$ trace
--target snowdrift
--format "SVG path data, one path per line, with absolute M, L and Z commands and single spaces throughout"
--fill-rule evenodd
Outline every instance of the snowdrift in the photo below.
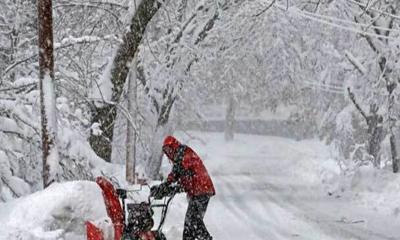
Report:
M 19 239 L 23 240 L 60 239 L 82 239 L 85 233 L 84 224 L 84 220 L 95 220 L 107 217 L 105 207 L 103 202 L 100 188 L 94 182 L 84 181 L 74 181 L 76 182 L 56 183 L 44 190 L 8 203 L 3 204 L 0 208 L 0 239 Z
M 400 175 L 392 173 L 391 169 L 376 169 L 371 165 L 360 167 L 354 174 L 348 184 L 349 191 L 344 193 L 351 196 L 355 203 L 374 211 L 379 212 L 388 216 L 398 217 L 400 213 Z

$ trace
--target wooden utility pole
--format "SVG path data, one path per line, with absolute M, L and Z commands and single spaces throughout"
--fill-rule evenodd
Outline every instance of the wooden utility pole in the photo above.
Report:
M 39 80 L 41 112 L 42 138 L 43 170 L 43 187 L 45 188 L 53 182 L 57 180 L 58 162 L 58 152 L 56 142 L 57 123 L 56 114 L 54 80 L 54 67 L 53 44 L 52 10 L 52 0 L 38 0 L 38 34 L 39 56 Z
M 132 93 L 131 91 L 133 80 L 135 83 L 133 84 L 136 84 L 136 74 L 135 76 L 136 69 L 132 69 L 128 77 L 127 82 L 128 80 L 127 89 L 127 105 L 128 114 L 127 118 L 126 143 L 126 154 L 125 158 L 126 166 L 126 178 L 127 182 L 131 184 L 135 184 L 135 160 L 136 150 L 135 152 L 136 143 L 135 139 L 136 138 L 132 139 L 132 134 L 136 135 L 136 130 L 132 127 L 132 123 L 133 119 L 131 119 L 132 113 L 132 101 L 131 97 Z M 136 63 L 135 59 L 134 60 Z

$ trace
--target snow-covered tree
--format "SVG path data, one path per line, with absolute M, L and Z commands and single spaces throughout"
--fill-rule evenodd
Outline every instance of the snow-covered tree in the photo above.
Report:
M 102 165 L 102 161 L 93 153 L 86 139 L 90 136 L 90 87 L 97 78 L 105 62 L 104 56 L 110 55 L 113 44 L 119 43 L 118 25 L 127 10 L 128 5 L 103 2 L 95 4 L 86 3 L 75 3 L 56 1 L 53 6 L 54 22 L 55 58 L 57 63 L 54 74 L 56 83 L 55 93 L 57 97 L 55 104 L 58 110 L 56 114 L 58 129 L 57 133 L 60 165 L 59 180 L 91 179 L 94 172 L 100 173 L 96 169 Z M 38 81 L 38 59 L 37 8 L 36 1 L 19 0 L 17 1 L 2 1 L 0 11 L 0 36 L 1 40 L 0 54 L 5 61 L 0 61 L 1 68 L 0 95 L 0 138 L 2 155 L 1 162 L 1 186 L 0 199 L 5 200 L 20 196 L 42 188 L 42 155 L 40 117 L 40 107 Z M 10 35 L 13 28 L 17 30 L 18 45 L 11 51 L 11 39 Z M 85 9 L 81 7 L 87 5 Z
M 141 1 L 138 5 L 133 8 L 134 13 L 130 21 L 129 28 L 122 39 L 123 41 L 116 52 L 105 71 L 99 85 L 94 87 L 95 92 L 93 96 L 95 99 L 92 121 L 93 124 L 99 124 L 101 132 L 97 132 L 92 134 L 90 139 L 91 145 L 99 156 L 107 160 L 111 159 L 111 146 L 113 138 L 114 124 L 117 113 L 116 105 L 119 104 L 121 95 L 129 72 L 129 64 L 134 58 L 137 51 L 138 47 L 142 40 L 147 25 L 161 6 L 160 2 L 153 0 Z
M 365 27 L 368 23 L 372 27 L 366 30 L 362 36 L 369 46 L 371 55 L 367 57 L 375 56 L 372 61 L 365 61 L 370 67 L 377 77 L 374 81 L 370 91 L 366 91 L 368 97 L 367 100 L 370 106 L 370 117 L 367 121 L 369 128 L 370 141 L 369 146 L 369 152 L 374 155 L 372 151 L 379 151 L 382 138 L 379 133 L 384 120 L 389 137 L 393 172 L 399 172 L 398 139 L 398 129 L 397 125 L 399 113 L 398 100 L 398 84 L 399 80 L 397 70 L 399 67 L 397 59 L 400 53 L 398 42 L 398 24 L 396 21 L 396 16 L 400 9 L 400 4 L 396 1 L 376 1 L 369 7 L 367 1 L 358 1 L 359 14 L 355 14 L 354 19 L 356 23 L 363 24 Z M 380 165 L 379 156 L 377 156 L 376 162 Z

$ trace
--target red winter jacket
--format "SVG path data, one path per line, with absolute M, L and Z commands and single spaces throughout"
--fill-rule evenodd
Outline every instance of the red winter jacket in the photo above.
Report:
M 164 141 L 163 147 L 163 151 L 172 162 L 173 164 L 173 168 L 172 172 L 168 175 L 167 182 L 170 183 L 175 182 L 179 182 L 184 189 L 187 193 L 189 197 L 204 195 L 208 195 L 210 196 L 215 195 L 215 190 L 211 179 L 202 161 L 198 155 L 189 147 L 181 144 L 178 140 L 171 136 L 168 136 Z

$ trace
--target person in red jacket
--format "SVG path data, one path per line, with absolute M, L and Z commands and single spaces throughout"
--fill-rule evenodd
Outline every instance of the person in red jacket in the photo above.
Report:
M 189 202 L 184 224 L 183 240 L 193 240 L 197 239 L 202 240 L 213 240 L 205 225 L 203 220 L 211 196 L 215 196 L 215 189 L 212 181 L 200 157 L 189 147 L 180 143 L 177 139 L 172 136 L 167 136 L 164 141 L 162 150 L 173 164 L 172 171 L 170 172 L 166 181 L 158 186 L 152 188 L 151 195 L 162 198 L 163 193 L 171 184 L 175 182 L 179 184 L 187 194 Z

